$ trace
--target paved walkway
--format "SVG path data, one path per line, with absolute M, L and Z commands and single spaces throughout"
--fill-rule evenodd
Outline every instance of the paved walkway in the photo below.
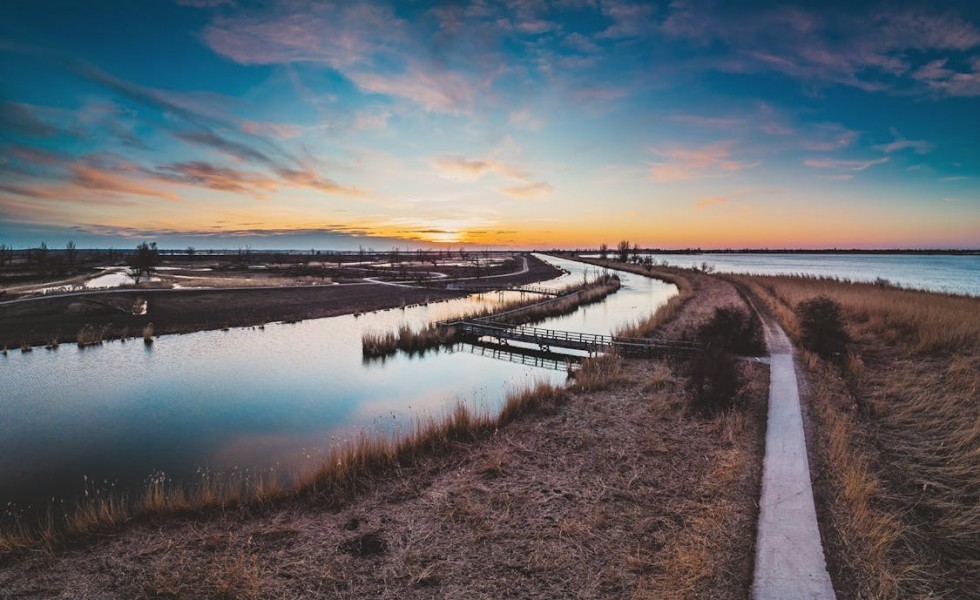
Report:
M 835 594 L 826 566 L 817 523 L 809 470 L 793 354 L 793 346 L 783 330 L 774 320 L 763 317 L 767 343 L 771 355 L 770 390 L 763 477 L 756 545 L 756 558 L 752 596 L 753 600 L 833 600 Z

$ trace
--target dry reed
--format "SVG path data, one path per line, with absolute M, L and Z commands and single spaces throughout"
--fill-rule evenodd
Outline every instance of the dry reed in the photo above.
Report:
M 859 595 L 888 599 L 909 594 L 934 597 L 980 597 L 974 576 L 980 566 L 980 451 L 980 299 L 812 277 L 755 277 L 735 277 L 763 300 L 792 336 L 799 340 L 800 329 L 792 310 L 799 304 L 822 294 L 842 305 L 853 344 L 839 369 L 805 352 L 802 357 L 815 382 L 812 400 L 819 427 L 817 435 L 830 475 L 828 495 L 833 525 Z

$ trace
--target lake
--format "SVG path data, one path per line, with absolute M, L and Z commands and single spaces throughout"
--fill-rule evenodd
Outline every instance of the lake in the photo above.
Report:
M 980 255 L 856 254 L 773 254 L 765 253 L 723 254 L 705 253 L 701 254 L 648 254 L 658 263 L 665 261 L 670 265 L 682 267 L 699 267 L 703 262 L 711 265 L 719 272 L 776 275 L 790 275 L 801 274 L 841 278 L 856 281 L 871 282 L 880 277 L 902 286 L 932 291 L 980 296 Z

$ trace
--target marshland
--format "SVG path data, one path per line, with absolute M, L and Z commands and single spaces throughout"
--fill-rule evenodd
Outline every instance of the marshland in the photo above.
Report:
M 380 593 L 389 586 L 413 597 L 489 593 L 480 582 L 516 577 L 547 595 L 576 585 L 595 598 L 632 592 L 653 597 L 743 597 L 749 588 L 765 425 L 767 368 L 764 364 L 733 355 L 764 355 L 754 309 L 779 321 L 800 349 L 818 508 L 836 590 L 871 597 L 899 597 L 902 590 L 969 596 L 974 516 L 969 491 L 979 483 L 970 455 L 980 433 L 958 417 L 976 410 L 976 298 L 809 276 L 727 275 L 654 263 L 533 255 L 562 275 L 536 285 L 556 289 L 557 299 L 508 290 L 338 317 L 158 337 L 140 330 L 153 345 L 94 340 L 85 349 L 67 343 L 42 352 L 6 354 L 3 388 L 15 400 L 5 421 L 4 450 L 23 459 L 2 473 L 15 490 L 3 518 L 3 582 L 26 593 L 81 575 L 81 589 L 110 589 L 119 595 L 236 596 Z M 493 314 L 555 329 L 690 341 L 723 350 L 684 359 L 634 359 L 569 352 L 541 369 L 522 357 L 530 348 L 486 351 L 445 337 L 435 323 Z M 818 296 L 839 304 L 844 346 L 830 354 L 811 351 L 799 307 Z M 434 352 L 418 353 L 411 344 L 377 362 L 366 357 L 365 343 L 379 338 L 435 345 Z M 36 552 L 47 566 L 40 582 L 24 578 Z M 180 550 L 132 559 L 129 546 Z M 116 575 L 95 575 L 92 561 L 109 561 Z M 309 561 L 329 565 L 312 577 Z
M 136 491 L 150 473 L 165 472 L 170 479 L 196 485 L 200 470 L 221 473 L 237 470 L 256 478 L 273 469 L 280 473 L 284 484 L 324 460 L 336 443 L 366 427 L 384 434 L 412 427 L 415 420 L 458 400 L 477 410 L 496 411 L 509 391 L 531 387 L 540 382 L 562 383 L 567 372 L 530 368 L 516 362 L 484 359 L 463 346 L 423 357 L 397 356 L 382 363 L 362 360 L 362 336 L 375 331 L 421 330 L 437 321 L 514 307 L 534 295 L 517 292 L 494 292 L 435 303 L 293 323 L 280 323 L 159 338 L 155 345 L 102 342 L 101 332 L 85 330 L 83 348 L 64 343 L 55 351 L 31 354 L 35 361 L 20 352 L 8 353 L 1 393 L 9 399 L 2 450 L 22 455 L 21 463 L 3 468 L 6 497 L 30 515 L 54 497 L 71 504 L 84 490 L 86 480 Z M 586 282 L 616 292 L 602 304 L 585 307 L 563 318 L 538 315 L 537 322 L 557 328 L 609 331 L 619 321 L 640 317 L 664 302 L 675 292 L 672 285 L 636 276 L 623 286 L 592 268 L 570 261 L 544 257 L 549 262 L 569 272 L 547 283 L 560 290 Z M 570 310 L 567 300 L 546 305 L 558 316 Z M 133 332 L 153 341 L 153 330 Z M 76 407 L 83 405 L 92 410 L 80 416 Z

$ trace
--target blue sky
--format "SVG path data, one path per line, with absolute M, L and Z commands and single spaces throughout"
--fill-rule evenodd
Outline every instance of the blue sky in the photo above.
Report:
M 980 247 L 980 7 L 974 2 L 862 2 L 807 4 L 691 0 L 653 3 L 575 0 L 507 2 L 332 2 L 201 0 L 90 1 L 11 0 L 0 5 L 0 242 L 19 247 L 75 241 L 84 246 L 129 246 L 147 238 L 174 247 L 380 247 L 438 244 L 489 246 L 584 246 L 626 238 L 653 247 Z

